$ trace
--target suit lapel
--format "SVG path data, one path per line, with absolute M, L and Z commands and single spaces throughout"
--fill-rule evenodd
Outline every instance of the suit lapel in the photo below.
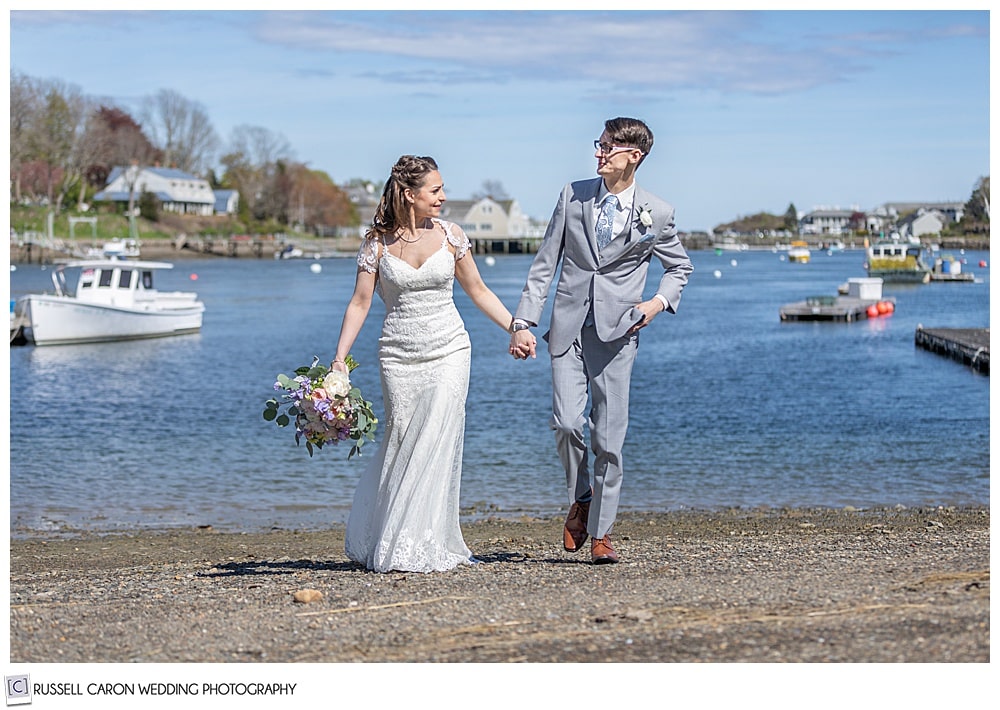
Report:
M 630 234 L 633 241 L 637 241 L 646 236 L 646 227 L 641 224 L 639 217 L 640 209 L 649 209 L 648 205 L 649 200 L 644 190 L 637 184 L 636 185 L 630 219 Z
M 584 232 L 586 238 L 589 243 L 594 256 L 595 260 L 599 260 L 599 252 L 596 235 L 596 221 L 595 217 L 596 203 L 597 196 L 598 196 L 603 178 L 598 178 L 592 182 L 592 192 L 588 199 L 582 203 Z

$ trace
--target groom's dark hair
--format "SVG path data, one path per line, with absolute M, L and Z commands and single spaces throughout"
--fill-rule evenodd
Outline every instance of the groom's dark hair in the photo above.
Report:
M 637 148 L 643 152 L 643 157 L 640 161 L 640 165 L 653 147 L 653 134 L 646 124 L 639 119 L 622 117 L 605 120 L 605 129 L 615 145 L 623 145 Z

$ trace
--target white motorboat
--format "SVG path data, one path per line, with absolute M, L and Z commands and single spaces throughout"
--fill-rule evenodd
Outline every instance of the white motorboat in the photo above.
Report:
M 788 251 L 788 261 L 794 263 L 809 263 L 811 256 L 811 252 L 806 241 L 793 241 Z
M 19 332 L 12 332 L 11 341 L 46 345 L 104 342 L 163 337 L 197 332 L 201 329 L 204 306 L 193 292 L 159 292 L 153 286 L 153 272 L 174 268 L 171 263 L 146 261 L 127 261 L 115 259 L 94 259 L 69 262 L 58 267 L 52 274 L 54 294 L 31 294 L 17 298 L 12 329 L 16 326 Z M 66 270 L 79 271 L 76 287 L 72 292 L 67 288 Z

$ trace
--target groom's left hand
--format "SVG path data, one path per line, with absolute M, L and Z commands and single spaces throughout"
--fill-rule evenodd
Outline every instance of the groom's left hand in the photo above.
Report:
M 646 316 L 629 330 L 627 334 L 633 334 L 650 324 L 655 316 L 664 310 L 664 306 L 659 299 L 655 298 L 637 304 L 636 308 Z

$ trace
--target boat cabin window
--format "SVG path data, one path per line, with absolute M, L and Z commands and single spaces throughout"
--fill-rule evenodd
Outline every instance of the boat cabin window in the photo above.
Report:
M 84 269 L 81 274 L 80 281 L 81 288 L 90 288 L 93 284 L 94 277 L 94 273 L 95 273 L 93 269 Z
M 152 271 L 146 270 L 141 272 L 141 284 L 143 289 L 150 290 L 153 288 L 153 280 Z
M 132 270 L 121 270 L 119 277 L 118 288 L 123 289 L 129 289 L 131 285 L 132 275 Z
M 109 270 L 101 270 L 98 285 L 102 288 L 107 288 L 111 286 L 112 281 L 113 271 Z

